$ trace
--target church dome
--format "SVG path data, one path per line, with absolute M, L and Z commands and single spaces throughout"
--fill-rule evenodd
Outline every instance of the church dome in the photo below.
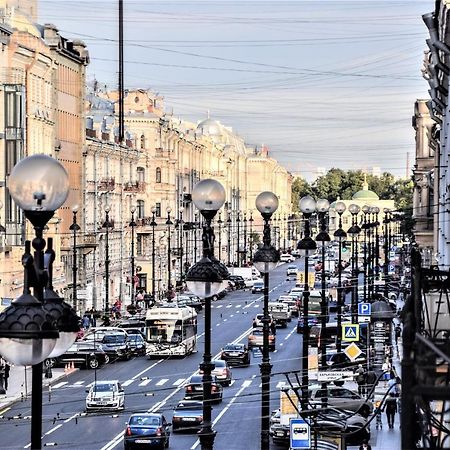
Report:
M 379 196 L 374 192 L 368 189 L 368 184 L 365 177 L 363 184 L 362 189 L 356 192 L 352 197 L 353 200 L 368 201 L 375 201 L 379 200 Z
M 221 125 L 216 121 L 212 119 L 208 118 L 199 123 L 197 126 L 197 130 L 201 132 L 201 134 L 209 136 L 219 136 L 222 134 L 221 129 Z

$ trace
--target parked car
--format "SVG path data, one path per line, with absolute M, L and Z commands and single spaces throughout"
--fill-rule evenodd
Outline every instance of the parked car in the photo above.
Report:
M 328 405 L 340 409 L 344 409 L 359 413 L 364 417 L 368 417 L 373 411 L 373 405 L 370 401 L 365 399 L 355 392 L 345 387 L 339 386 L 333 386 L 328 384 L 326 390 L 320 385 L 314 385 L 309 387 L 309 396 L 312 403 L 321 404 L 323 397 L 326 397 Z
M 252 290 L 251 289 L 252 294 L 259 293 L 265 292 L 264 291 L 264 282 L 262 281 L 255 281 L 253 285 Z
M 232 379 L 232 373 L 229 367 L 227 361 L 220 359 L 218 360 L 213 360 L 214 368 L 211 373 L 211 375 L 215 376 L 218 382 L 224 386 L 230 386 Z M 198 373 L 203 374 L 202 369 Z
M 185 386 L 185 399 L 190 400 L 203 400 L 203 375 L 192 375 L 189 380 L 189 382 Z M 211 396 L 212 400 L 218 403 L 222 402 L 223 394 L 223 388 L 214 375 L 213 377 L 213 381 L 211 385 Z
M 164 449 L 169 447 L 171 425 L 162 414 L 154 413 L 140 413 L 131 415 L 127 423 L 124 435 L 124 450 L 130 450 L 136 448 L 153 448 Z
M 251 332 L 248 336 L 248 346 L 249 348 L 258 347 L 262 347 L 263 345 L 263 328 L 261 327 L 254 327 Z M 270 351 L 274 351 L 275 350 L 276 342 L 276 337 L 270 331 L 269 336 L 269 347 Z
M 96 369 L 100 366 L 108 362 L 109 358 L 103 349 L 101 344 L 92 342 L 76 341 L 65 353 L 55 358 L 46 359 L 46 365 L 52 367 L 63 366 L 68 363 L 72 363 L 78 367 L 88 369 Z
M 331 352 L 327 349 L 327 364 L 328 368 L 334 370 L 351 369 L 355 369 L 359 364 L 363 364 L 363 365 L 367 363 L 367 355 L 363 352 L 353 361 L 350 360 L 343 351 L 341 352 Z M 320 361 L 320 354 L 319 359 Z
M 186 431 L 195 432 L 200 429 L 203 418 L 203 402 L 196 400 L 181 400 L 174 409 L 172 420 L 172 430 L 174 433 L 178 431 Z
M 203 304 L 200 298 L 194 295 L 187 295 L 181 294 L 176 297 L 176 301 L 179 307 L 180 306 L 186 306 L 194 308 L 196 312 L 198 312 L 202 310 L 203 306 Z
M 131 349 L 129 343 L 129 339 L 128 334 L 119 333 L 111 332 L 104 335 L 101 341 L 102 348 L 109 357 L 113 360 L 121 359 L 126 360 L 130 359 L 131 355 Z
M 86 390 L 88 393 L 86 399 L 86 412 L 105 409 L 110 410 L 120 410 L 125 408 L 125 395 L 124 390 L 118 380 L 112 380 L 108 381 L 104 381 L 95 381 L 90 388 Z
M 288 253 L 284 253 L 280 255 L 280 262 L 285 262 L 290 263 L 294 262 L 296 258 L 290 254 Z
M 140 334 L 130 334 L 128 337 L 128 343 L 130 351 L 132 355 L 141 356 L 145 356 L 146 354 L 146 342 L 143 336 L 139 333 Z
M 247 346 L 243 344 L 227 344 L 222 350 L 221 355 L 221 359 L 226 361 L 230 365 L 243 365 L 247 366 L 250 365 L 250 353 Z

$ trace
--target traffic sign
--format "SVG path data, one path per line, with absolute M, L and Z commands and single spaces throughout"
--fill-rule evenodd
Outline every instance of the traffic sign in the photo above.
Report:
M 345 341 L 350 342 L 355 341 L 359 341 L 359 324 L 343 324 L 342 327 L 342 340 Z
M 303 418 L 290 418 L 290 446 L 291 450 L 310 449 L 311 445 L 310 426 Z
M 358 323 L 367 323 L 371 321 L 371 316 L 358 315 Z
M 355 343 L 351 343 L 349 346 L 344 349 L 344 352 L 347 357 L 353 362 L 354 361 L 360 356 L 362 352 L 359 348 Z
M 325 382 L 339 380 L 353 380 L 354 375 L 352 371 L 319 371 L 318 374 L 317 380 L 320 382 Z
M 361 316 L 370 316 L 371 314 L 371 304 L 369 303 L 359 303 L 358 306 L 358 315 Z
M 388 273 L 390 274 L 395 273 L 395 266 L 393 264 L 389 264 L 388 269 Z

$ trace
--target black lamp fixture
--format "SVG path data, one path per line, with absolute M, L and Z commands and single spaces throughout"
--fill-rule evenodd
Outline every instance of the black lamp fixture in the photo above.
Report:
M 384 295 L 387 299 L 389 290 L 388 280 L 389 282 L 389 270 L 388 272 L 389 260 L 390 243 L 389 234 L 389 224 L 391 220 L 391 211 L 388 207 L 383 209 L 384 215 L 383 221 L 384 229 L 384 262 L 383 266 L 384 280 Z
M 72 209 L 72 223 L 69 228 L 73 234 L 73 250 L 72 273 L 72 304 L 74 309 L 77 310 L 78 305 L 77 304 L 77 269 L 78 271 L 77 262 L 77 244 L 76 240 L 77 236 L 77 232 L 81 229 L 77 222 L 77 213 L 79 208 L 76 204 Z
M 262 361 L 260 365 L 260 370 L 262 383 L 261 404 L 261 450 L 268 450 L 270 446 L 270 438 L 269 434 L 270 422 L 270 387 L 271 367 L 269 353 L 269 331 L 270 319 L 268 306 L 269 302 L 269 272 L 275 268 L 280 258 L 279 251 L 274 248 L 271 244 L 271 234 L 269 221 L 278 207 L 278 198 L 273 192 L 265 191 L 258 195 L 255 203 L 264 220 L 263 245 L 255 254 L 253 260 L 254 266 L 263 274 L 264 280 L 263 327 L 263 338 Z
M 24 212 L 25 217 L 33 224 L 35 236 L 32 242 L 34 258 L 31 254 L 31 242 L 26 240 L 22 263 L 24 270 L 24 289 L 22 295 L 0 314 L 0 352 L 5 359 L 16 365 L 32 365 L 31 438 L 31 449 L 41 449 L 42 423 L 42 362 L 51 355 L 58 356 L 66 351 L 74 341 L 79 327 L 78 319 L 74 311 L 55 294 L 52 287 L 52 266 L 54 255 L 51 238 L 49 239 L 47 251 L 43 251 L 46 245 L 43 235 L 44 228 L 55 212 L 66 201 L 69 190 L 69 177 L 63 166 L 56 160 L 45 154 L 36 154 L 23 159 L 12 169 L 8 182 L 8 189 L 14 201 Z M 32 286 L 34 295 L 29 291 Z
M 341 328 L 342 322 L 342 312 L 344 300 L 343 292 L 342 279 L 342 245 L 345 241 L 347 236 L 346 232 L 342 228 L 342 216 L 346 209 L 345 203 L 341 201 L 336 201 L 334 208 L 337 213 L 339 218 L 338 229 L 334 233 L 334 237 L 337 242 L 338 240 L 338 274 L 337 297 L 337 330 L 338 330 L 336 342 L 337 353 L 341 352 L 342 342 Z
M 152 301 L 155 302 L 156 300 L 156 270 L 155 266 L 156 262 L 155 247 L 155 228 L 157 225 L 155 218 L 156 220 L 156 207 L 151 208 L 152 218 L 150 225 L 152 228 Z
M 193 202 L 204 218 L 202 238 L 203 248 L 203 257 L 188 270 L 186 277 L 186 283 L 189 291 L 200 297 L 205 299 L 205 338 L 203 360 L 199 367 L 203 372 L 203 419 L 199 433 L 199 438 L 202 450 L 213 450 L 215 432 L 212 427 L 211 391 L 212 381 L 211 373 L 214 367 L 211 352 L 211 297 L 223 290 L 223 282 L 229 278 L 228 269 L 214 258 L 214 245 L 215 237 L 211 224 L 212 220 L 225 201 L 225 189 L 217 180 L 205 179 L 196 184 L 192 192 L 192 198 Z
M 253 234 L 253 220 L 254 222 L 253 215 L 253 211 L 251 208 L 249 211 L 250 215 L 249 220 L 249 257 L 251 262 L 253 259 L 253 247 L 254 243 Z
M 109 252 L 109 229 L 113 227 L 113 225 L 109 217 L 110 210 L 110 206 L 108 204 L 104 207 L 105 215 L 105 221 L 103 224 L 102 228 L 105 228 L 106 232 L 105 233 L 105 291 L 104 314 L 104 323 L 107 327 L 110 323 L 109 310 L 109 290 L 110 278 L 109 269 L 110 265 Z
M 347 234 L 351 237 L 352 241 L 352 280 L 351 307 L 352 323 L 358 323 L 358 281 L 359 275 L 358 252 L 358 237 L 361 230 L 357 222 L 357 217 L 361 209 L 358 205 L 354 204 L 350 204 L 348 209 L 352 216 L 352 223 L 351 227 L 347 230 Z
M 309 256 L 316 251 L 317 247 L 316 242 L 310 237 L 310 217 L 316 210 L 316 201 L 310 195 L 301 198 L 299 202 L 299 208 L 303 215 L 305 220 L 304 235 L 303 239 L 299 241 L 297 248 L 305 259 L 304 264 L 304 290 L 302 299 L 303 307 L 303 326 L 302 355 L 302 394 L 301 403 L 303 411 L 308 409 L 308 404 L 309 366 L 308 362 L 309 350 L 309 337 L 310 333 L 309 320 L 309 277 L 308 270 Z
M 369 224 L 368 217 L 370 208 L 367 204 L 362 207 L 363 217 L 362 225 L 361 227 L 364 233 L 363 237 L 364 241 L 363 256 L 363 299 L 366 303 L 368 299 L 367 281 L 368 277 L 368 236 Z
M 171 225 L 173 225 L 170 214 L 172 209 L 169 205 L 166 209 L 167 215 L 167 219 L 165 223 L 167 226 L 167 289 L 166 296 L 168 300 L 171 300 L 172 294 L 172 288 L 171 253 Z
M 131 216 L 131 220 L 129 224 L 131 228 L 131 259 L 130 257 L 131 263 L 131 304 L 134 305 L 136 297 L 135 288 L 135 230 L 136 224 L 135 220 L 134 215 L 136 211 L 136 207 L 134 205 L 130 208 Z

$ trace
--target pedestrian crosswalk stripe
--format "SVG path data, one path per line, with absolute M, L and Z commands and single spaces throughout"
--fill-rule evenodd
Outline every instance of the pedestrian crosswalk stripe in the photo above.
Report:
M 226 306 L 226 308 L 230 308 L 233 306 L 230 304 Z
M 259 308 L 261 306 L 257 305 L 254 305 L 254 308 Z
M 223 307 L 223 305 L 220 305 L 216 306 L 217 309 L 219 309 Z
M 232 386 L 235 382 L 234 378 L 232 381 L 231 379 L 230 386 Z
M 84 384 L 85 381 L 83 379 L 82 381 L 78 381 L 73 384 L 75 385 L 80 385 Z
M 136 380 L 131 379 L 129 380 L 127 380 L 121 384 L 125 387 L 130 385 Z
M 167 379 L 162 379 L 156 383 L 156 386 L 161 386 L 168 382 L 169 380 Z
M 184 382 L 186 380 L 183 378 L 181 378 L 177 380 L 173 383 L 173 386 L 178 386 Z
M 246 380 L 242 383 L 242 387 L 247 387 L 251 385 L 252 381 L 253 380 Z
M 62 381 L 64 382 L 57 383 L 56 385 L 52 386 L 52 389 L 57 389 L 69 383 L 66 381 Z
M 237 307 L 235 308 L 240 308 L 241 306 L 241 304 L 239 304 L 235 306 Z
M 140 383 L 139 382 L 139 386 L 145 386 L 151 382 L 153 380 L 149 379 L 147 379 L 145 380 Z

